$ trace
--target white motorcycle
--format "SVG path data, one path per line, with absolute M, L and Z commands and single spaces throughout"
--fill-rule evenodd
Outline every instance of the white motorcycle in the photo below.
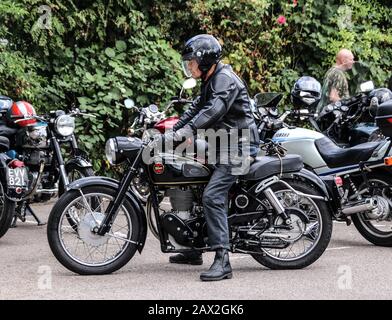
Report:
M 346 221 L 348 225 L 353 221 L 355 226 L 364 238 L 376 245 L 383 246 L 392 246 L 392 162 L 391 140 L 392 134 L 392 100 L 380 105 L 377 111 L 376 124 L 386 138 L 381 141 L 363 143 L 350 148 L 342 148 L 338 146 L 328 137 L 317 131 L 285 125 L 284 121 L 291 112 L 286 112 L 280 116 L 272 117 L 270 112 L 266 113 L 267 105 L 257 106 L 265 116 L 261 117 L 259 122 L 260 134 L 267 128 L 280 127 L 272 137 L 272 141 L 281 145 L 290 154 L 298 154 L 302 156 L 305 167 L 315 173 L 324 181 L 326 186 L 333 197 L 334 216 L 336 220 Z M 329 181 L 332 174 L 335 181 Z

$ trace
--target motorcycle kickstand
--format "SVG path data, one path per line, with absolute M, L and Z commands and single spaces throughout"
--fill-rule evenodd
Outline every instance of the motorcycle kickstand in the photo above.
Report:
M 14 215 L 11 223 L 10 228 L 16 228 L 17 226 L 17 222 L 18 216 L 16 215 Z
M 31 205 L 27 205 L 26 208 L 26 212 L 29 212 L 33 217 L 36 221 L 38 226 L 41 226 L 46 225 L 46 222 L 42 222 L 37 216 L 33 210 L 30 206 Z
M 27 221 L 26 220 L 25 216 L 25 212 L 26 208 L 24 204 L 23 203 L 21 207 L 19 206 L 16 208 L 15 213 L 12 220 L 10 228 L 15 228 L 17 227 L 17 223 L 18 219 L 23 222 Z

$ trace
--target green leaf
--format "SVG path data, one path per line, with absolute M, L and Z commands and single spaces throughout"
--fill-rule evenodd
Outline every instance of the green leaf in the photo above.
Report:
M 125 42 L 121 40 L 117 41 L 116 42 L 116 47 L 118 51 L 123 52 L 127 49 L 127 46 Z
M 115 51 L 111 48 L 106 48 L 105 50 L 105 54 L 110 58 L 114 58 L 116 55 Z

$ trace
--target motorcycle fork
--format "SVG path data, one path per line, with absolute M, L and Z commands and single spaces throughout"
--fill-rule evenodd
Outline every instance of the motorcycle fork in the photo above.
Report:
M 156 187 L 154 185 L 150 184 L 150 190 L 154 190 L 154 192 L 151 192 L 150 196 L 151 198 L 153 210 L 154 210 L 155 220 L 157 224 L 157 229 L 161 246 L 161 251 L 165 253 L 166 252 L 170 252 L 170 249 L 168 249 L 169 242 L 167 234 L 164 230 L 160 222 L 159 207 L 158 191 Z
M 78 146 L 76 138 L 74 134 L 72 134 L 70 144 L 73 152 L 78 149 Z
M 51 137 L 50 139 L 52 148 L 55 154 L 56 159 L 60 170 L 60 177 L 62 180 L 66 191 L 68 189 L 69 182 L 68 178 L 63 157 L 61 151 L 60 145 L 56 137 Z
M 142 147 L 132 166 L 128 161 L 130 165 L 126 173 L 122 178 L 119 184 L 119 188 L 117 190 L 114 200 L 110 202 L 107 208 L 105 213 L 105 217 L 100 226 L 96 232 L 98 235 L 103 236 L 109 232 L 116 217 L 119 209 L 124 201 L 126 194 L 133 179 L 137 174 L 139 165 L 142 160 L 142 153 L 143 149 Z

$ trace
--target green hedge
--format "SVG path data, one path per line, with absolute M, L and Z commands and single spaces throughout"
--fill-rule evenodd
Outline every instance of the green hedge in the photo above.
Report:
M 111 136 L 124 133 L 131 116 L 121 103 L 125 97 L 133 97 L 138 105 L 165 102 L 177 93 L 182 79 L 178 52 L 187 38 L 199 33 L 212 33 L 224 44 L 225 60 L 247 81 L 252 95 L 261 91 L 278 91 L 288 93 L 296 79 L 303 75 L 311 75 L 322 81 L 323 75 L 333 63 L 336 52 L 343 47 L 352 49 L 358 59 L 367 63 L 370 71 L 369 77 L 379 86 L 385 86 L 392 70 L 392 9 L 388 1 L 364 0 L 301 1 L 277 0 L 200 0 L 188 1 L 74 0 L 2 0 L 0 4 L 0 39 L 7 39 L 0 42 L 0 94 L 8 95 L 15 99 L 28 99 L 42 112 L 59 108 L 67 108 L 73 103 L 99 116 L 95 119 L 89 118 L 78 122 L 78 133 L 84 147 L 91 153 L 96 171 L 101 168 L 104 141 Z

